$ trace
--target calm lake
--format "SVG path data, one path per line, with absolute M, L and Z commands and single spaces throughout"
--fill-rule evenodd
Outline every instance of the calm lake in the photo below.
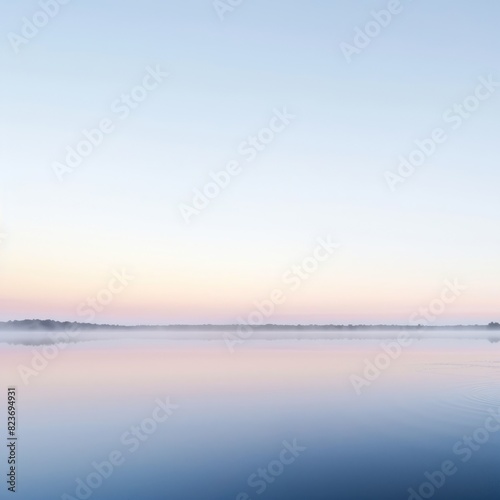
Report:
M 453 338 L 453 332 L 444 332 L 441 339 L 414 340 L 403 346 L 390 339 L 247 340 L 231 351 L 222 340 L 172 340 L 135 333 L 98 340 L 98 331 L 85 341 L 46 348 L 42 345 L 0 344 L 0 376 L 5 393 L 1 404 L 5 415 L 7 387 L 17 387 L 17 498 L 25 500 L 71 499 L 217 500 L 282 499 L 312 500 L 351 499 L 356 500 L 425 498 L 498 500 L 500 493 L 500 343 L 483 339 Z M 0 457 L 2 476 L 7 473 L 7 450 Z M 1 417 L 1 435 L 6 441 L 6 418 Z

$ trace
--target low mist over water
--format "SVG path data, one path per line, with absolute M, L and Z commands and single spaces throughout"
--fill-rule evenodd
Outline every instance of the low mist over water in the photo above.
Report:
M 247 500 L 259 498 L 280 499 L 423 499 L 432 491 L 435 498 L 466 498 L 497 499 L 500 491 L 500 387 L 500 343 L 489 341 L 485 331 L 481 339 L 469 340 L 476 333 L 439 331 L 439 339 L 415 339 L 403 331 L 365 332 L 371 340 L 332 340 L 308 331 L 312 340 L 279 339 L 297 333 L 265 331 L 229 348 L 223 332 L 189 332 L 187 341 L 178 341 L 186 332 L 166 332 L 93 331 L 84 342 L 36 345 L 3 345 L 0 355 L 2 382 L 17 385 L 19 422 L 22 439 L 23 470 L 29 471 L 30 481 L 20 481 L 18 496 L 24 500 L 89 498 L 107 500 L 114 498 Z M 28 341 L 40 332 L 15 332 Z

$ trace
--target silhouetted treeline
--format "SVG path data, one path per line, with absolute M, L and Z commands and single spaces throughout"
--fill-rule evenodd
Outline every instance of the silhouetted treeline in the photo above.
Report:
M 201 324 L 203 325 L 134 325 L 96 324 L 73 322 L 63 322 L 51 320 L 44 320 L 35 319 L 31 320 L 20 320 L 4 322 L 0 322 L 0 330 L 43 330 L 47 331 L 76 329 L 85 330 L 108 329 L 147 330 L 151 331 L 160 330 L 219 330 L 233 330 L 241 325 L 234 324 L 222 325 Z M 469 329 L 500 329 L 500 323 L 492 322 L 487 325 L 463 325 L 435 326 L 416 325 L 412 326 L 402 325 L 336 325 L 332 324 L 328 325 L 276 325 L 272 324 L 251 326 L 252 330 L 288 330 L 302 331 L 300 330 L 317 331 L 340 330 L 446 330 Z

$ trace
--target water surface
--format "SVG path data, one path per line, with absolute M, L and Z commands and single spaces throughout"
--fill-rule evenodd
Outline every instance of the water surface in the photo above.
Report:
M 121 453 L 123 461 L 98 487 L 90 489 L 90 499 L 147 499 L 151 500 L 222 499 L 409 499 L 409 487 L 440 499 L 498 499 L 500 492 L 500 432 L 483 433 L 486 421 L 500 412 L 500 344 L 483 339 L 429 339 L 412 342 L 357 394 L 351 377 L 363 375 L 367 360 L 372 362 L 383 352 L 380 340 L 249 340 L 231 352 L 222 341 L 121 338 L 117 334 L 114 339 L 89 341 L 60 346 L 54 358 L 36 365 L 36 374 L 22 380 L 20 366 L 29 367 L 43 346 L 0 344 L 1 386 L 18 386 L 19 436 L 18 498 L 25 500 L 77 498 L 77 479 L 84 481 L 95 470 L 92 464 L 105 462 L 113 451 Z M 152 417 L 159 399 L 179 406 L 136 447 L 123 435 Z M 456 471 L 439 487 L 421 485 L 447 461 L 452 461 Z M 281 454 L 287 443 L 298 446 L 297 456 Z M 278 464 L 282 455 L 291 463 Z M 465 437 L 472 436 L 471 444 L 465 445 Z M 433 475 L 439 485 L 441 476 Z

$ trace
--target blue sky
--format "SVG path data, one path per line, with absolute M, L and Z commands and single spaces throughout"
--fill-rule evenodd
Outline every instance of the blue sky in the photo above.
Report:
M 488 321 L 497 309 L 500 286 L 498 219 L 498 115 L 500 95 L 492 94 L 456 132 L 443 123 L 443 112 L 473 94 L 480 77 L 500 76 L 498 26 L 500 7 L 495 1 L 401 2 L 402 12 L 348 65 L 339 45 L 353 42 L 356 27 L 363 29 L 374 11 L 386 9 L 389 2 L 316 1 L 311 3 L 245 0 L 221 21 L 210 1 L 70 2 L 16 54 L 8 41 L 9 32 L 20 34 L 24 16 L 31 19 L 41 6 L 25 0 L 4 5 L 0 22 L 3 107 L 1 120 L 0 231 L 7 235 L 0 249 L 0 316 L 6 319 L 37 316 L 75 319 L 79 301 L 98 291 L 114 267 L 130 268 L 138 279 L 103 314 L 101 319 L 125 322 L 231 322 L 278 285 L 282 271 L 311 252 L 318 237 L 329 234 L 342 243 L 342 250 L 277 311 L 271 322 L 405 322 L 414 310 L 438 295 L 445 279 L 460 278 L 469 291 L 438 320 L 447 323 Z M 183 219 L 178 205 L 191 202 L 194 190 L 207 184 L 210 171 L 220 171 L 238 155 L 238 145 L 267 125 L 275 109 L 285 108 L 297 118 L 251 163 L 245 163 L 242 173 L 188 226 Z M 411 153 L 415 140 L 427 138 L 435 127 L 447 127 L 450 139 L 394 193 L 388 187 L 383 173 L 397 169 L 399 156 Z M 117 130 L 60 184 L 51 165 L 64 159 L 66 147 L 79 142 L 82 129 L 95 127 L 103 117 L 114 117 Z M 122 122 L 113 115 L 110 104 L 141 81 L 148 68 L 159 65 L 171 75 Z

